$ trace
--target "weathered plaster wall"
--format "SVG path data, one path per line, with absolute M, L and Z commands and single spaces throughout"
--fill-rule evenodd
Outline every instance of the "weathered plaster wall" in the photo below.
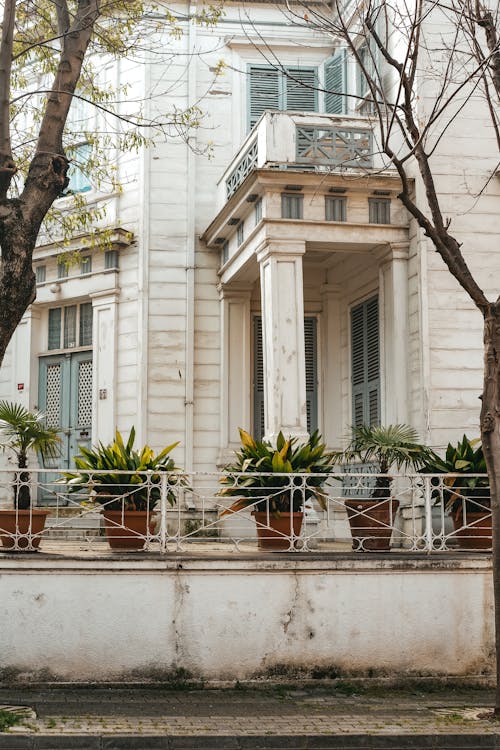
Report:
M 124 678 L 134 670 L 143 677 L 182 667 L 194 676 L 212 679 L 244 679 L 276 667 L 329 667 L 341 673 L 365 673 L 370 670 L 386 674 L 405 673 L 471 675 L 492 670 L 493 627 L 490 560 L 475 558 L 461 561 L 399 558 L 380 560 L 364 559 L 224 560 L 130 560 L 58 560 L 3 558 L 0 562 L 0 670 L 8 668 L 28 672 L 45 669 L 58 676 L 74 680 L 104 680 Z

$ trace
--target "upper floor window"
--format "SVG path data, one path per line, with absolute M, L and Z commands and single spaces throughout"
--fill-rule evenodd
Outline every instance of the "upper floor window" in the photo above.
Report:
M 291 219 L 303 219 L 303 196 L 295 194 L 282 194 L 281 198 L 282 204 L 282 218 Z
M 346 50 L 341 50 L 327 61 L 324 66 L 325 74 L 325 112 L 333 114 L 342 114 L 347 112 L 347 98 L 346 94 L 347 88 L 347 59 Z
M 44 283 L 46 280 L 46 266 L 44 265 L 37 265 L 35 271 L 36 278 L 36 282 L 37 284 Z
M 90 255 L 82 257 L 80 265 L 80 271 L 81 275 L 83 275 L 91 273 L 92 269 L 92 259 Z
M 341 197 L 325 196 L 325 217 L 327 221 L 331 221 L 346 222 L 346 205 L 347 201 L 345 197 Z
M 71 305 L 49 309 L 48 326 L 48 350 L 65 349 L 77 347 L 90 346 L 92 343 L 92 302 L 75 305 Z
M 284 69 L 276 69 L 272 66 L 252 65 L 248 71 L 249 82 L 248 86 L 249 96 L 248 118 L 249 130 L 253 127 L 264 111 L 269 110 L 279 110 L 318 111 L 318 92 L 317 71 L 315 67 L 292 67 Z
M 390 199 L 382 199 L 378 198 L 376 199 L 369 199 L 369 222 L 377 224 L 390 224 Z
M 85 167 L 90 158 L 92 146 L 88 143 L 84 143 L 79 145 L 73 146 L 67 149 L 68 156 L 71 160 L 67 175 L 69 180 L 69 183 L 66 189 L 65 193 L 81 193 L 90 191 L 92 187 L 91 183 L 85 169 Z

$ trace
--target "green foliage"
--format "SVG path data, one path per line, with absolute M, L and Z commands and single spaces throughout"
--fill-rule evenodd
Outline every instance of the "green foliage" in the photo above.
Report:
M 224 487 L 219 494 L 225 496 L 237 496 L 237 500 L 225 513 L 234 512 L 250 505 L 254 506 L 255 510 L 266 510 L 268 500 L 270 511 L 277 516 L 282 512 L 299 511 L 306 500 L 314 496 L 323 508 L 326 507 L 324 494 L 321 489 L 332 470 L 332 454 L 328 452 L 317 430 L 313 433 L 305 443 L 299 443 L 297 438 L 291 437 L 286 440 L 282 432 L 278 435 L 276 449 L 267 441 L 256 440 L 247 432 L 240 428 L 242 447 L 235 454 L 235 462 L 225 467 L 226 474 L 220 480 Z M 290 479 L 289 474 L 311 474 L 311 476 Z M 282 491 L 278 488 L 289 488 L 291 484 L 298 489 Z
M 373 497 L 389 497 L 392 478 L 387 475 L 393 466 L 398 470 L 409 468 L 417 470 L 422 466 L 431 452 L 429 448 L 417 442 L 418 438 L 417 433 L 412 427 L 402 424 L 383 426 L 373 426 L 363 425 L 352 428 L 352 438 L 347 450 L 333 454 L 336 463 L 348 463 L 354 461 L 360 461 L 364 463 L 373 461 L 378 464 L 380 474 L 377 479 Z
M 79 472 L 65 472 L 63 481 L 68 485 L 69 491 L 82 493 L 87 489 L 93 489 L 96 494 L 96 501 L 106 505 L 108 510 L 153 510 L 160 498 L 161 473 L 168 473 L 168 484 L 167 499 L 172 506 L 175 502 L 174 487 L 187 487 L 187 480 L 169 454 L 179 443 L 170 444 L 157 454 L 146 444 L 139 452 L 133 449 L 136 428 L 132 427 L 126 444 L 117 429 L 115 436 L 115 440 L 107 445 L 101 443 L 90 449 L 80 446 L 81 457 L 75 458 L 75 464 Z M 143 472 L 153 472 L 146 479 Z M 122 474 L 118 472 L 130 472 Z
M 3 709 L 0 709 L 0 732 L 6 732 L 11 727 L 21 722 L 23 717 L 20 715 L 14 712 Z
M 32 450 L 41 454 L 44 459 L 52 459 L 57 457 L 60 440 L 58 428 L 45 426 L 45 415 L 41 412 L 30 412 L 20 404 L 6 401 L 0 401 L 0 445 L 5 449 L 10 449 L 16 456 L 19 468 L 25 468 L 28 451 Z
M 441 503 L 441 492 L 445 499 L 446 509 L 453 511 L 460 507 L 462 497 L 475 497 L 480 500 L 483 506 L 490 502 L 489 481 L 488 476 L 467 476 L 471 474 L 487 474 L 486 462 L 479 437 L 471 440 L 464 434 L 461 441 L 455 446 L 448 444 L 444 459 L 436 453 L 430 450 L 429 455 L 420 470 L 421 473 L 444 474 L 457 474 L 461 476 L 448 476 L 443 479 L 444 488 L 439 489 L 439 480 L 432 478 L 433 489 L 432 495 L 435 502 Z M 476 511 L 480 507 L 473 502 L 467 506 L 469 511 Z

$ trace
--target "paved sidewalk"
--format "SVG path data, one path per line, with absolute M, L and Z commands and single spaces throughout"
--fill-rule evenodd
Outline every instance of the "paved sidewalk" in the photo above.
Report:
M 42 688 L 0 687 L 0 705 L 25 706 L 31 709 L 19 724 L 0 734 L 0 750 L 69 750 L 74 747 L 89 750 L 144 750 L 148 748 L 222 750 L 281 748 L 285 750 L 329 749 L 334 750 L 407 750 L 500 748 L 500 724 L 483 716 L 493 706 L 493 691 L 484 689 L 442 688 L 433 690 L 420 686 L 405 690 L 387 687 L 366 687 L 360 684 L 338 681 L 328 685 L 308 686 L 247 687 L 232 689 L 170 689 L 155 686 L 122 688 L 58 686 Z

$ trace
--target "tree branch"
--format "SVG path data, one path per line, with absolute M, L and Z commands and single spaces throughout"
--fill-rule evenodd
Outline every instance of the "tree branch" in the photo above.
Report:
M 5 198 L 12 178 L 16 170 L 12 155 L 12 151 L 10 135 L 10 86 L 13 42 L 16 7 L 16 0 L 4 0 L 4 8 L 0 49 L 0 199 Z
M 67 2 L 67 0 L 53 0 L 56 8 L 58 27 L 59 34 L 61 37 L 65 35 L 70 27 L 70 17 Z

